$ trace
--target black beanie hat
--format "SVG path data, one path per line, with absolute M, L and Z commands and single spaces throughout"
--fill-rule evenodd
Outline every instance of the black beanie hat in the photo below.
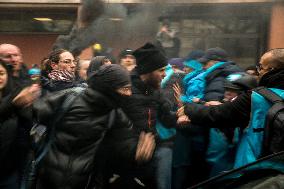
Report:
M 136 66 L 138 74 L 141 74 L 139 75 L 150 73 L 154 71 L 163 67 L 167 66 L 167 59 L 163 52 L 158 48 L 152 44 L 150 43 L 146 43 L 145 45 L 139 48 L 133 52 L 133 54 L 135 57 L 137 66 Z
M 112 65 L 104 65 L 102 66 L 89 77 L 88 82 L 89 87 L 96 90 L 106 93 L 111 93 L 117 89 L 125 86 L 131 84 L 131 81 L 129 73 L 126 69 L 119 65 L 115 64 L 110 64 Z

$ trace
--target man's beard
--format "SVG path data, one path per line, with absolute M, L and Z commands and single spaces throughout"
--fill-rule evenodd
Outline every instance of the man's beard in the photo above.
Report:
M 146 82 L 146 84 L 150 86 L 155 89 L 160 89 L 161 85 L 160 86 L 160 81 L 157 79 L 158 78 L 150 74 L 147 79 Z

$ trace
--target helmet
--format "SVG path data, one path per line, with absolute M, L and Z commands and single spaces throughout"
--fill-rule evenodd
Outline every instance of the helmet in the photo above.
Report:
M 226 89 L 230 89 L 244 91 L 250 90 L 256 87 L 257 87 L 257 81 L 256 77 L 253 76 L 243 72 L 238 73 L 230 74 L 231 75 L 227 76 L 226 81 L 224 85 L 224 86 Z

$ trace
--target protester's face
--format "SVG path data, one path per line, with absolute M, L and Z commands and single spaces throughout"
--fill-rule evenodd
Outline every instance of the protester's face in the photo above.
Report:
M 77 64 L 76 60 L 75 60 L 73 55 L 69 52 L 62 52 L 64 53 L 60 54 L 60 59 L 57 65 L 58 66 L 57 69 L 60 70 L 67 70 L 73 73 L 75 73 L 76 64 Z
M 164 68 L 161 68 L 152 72 L 147 74 L 147 77 L 145 81 L 146 83 L 156 89 L 159 89 L 160 88 L 160 84 L 163 79 L 166 75 L 165 71 L 166 67 L 162 67 Z
M 1 45 L 0 50 L 0 57 L 5 63 L 10 64 L 13 66 L 13 70 L 15 71 L 19 71 L 21 69 L 22 61 L 23 63 L 22 55 L 19 48 L 13 45 L 7 44 L 3 45 Z
M 271 56 L 272 56 L 270 52 L 266 53 L 261 57 L 258 67 L 257 65 L 257 71 L 260 79 L 264 74 L 265 74 L 272 70 L 273 69 L 270 64 Z
M 127 85 L 123 87 L 117 89 L 116 92 L 122 96 L 131 96 L 132 94 L 132 92 L 131 85 Z
M 121 57 L 120 64 L 121 66 L 125 67 L 128 71 L 132 71 L 136 65 L 136 61 L 134 56 L 132 55 L 128 55 L 124 56 L 122 59 Z
M 8 80 L 8 74 L 6 69 L 1 65 L 0 66 L 0 90 L 1 92 L 6 85 Z
M 91 61 L 83 61 L 83 63 L 82 61 L 80 65 L 79 74 L 80 78 L 84 79 L 82 80 L 87 80 L 87 70 L 89 66 L 90 62 Z

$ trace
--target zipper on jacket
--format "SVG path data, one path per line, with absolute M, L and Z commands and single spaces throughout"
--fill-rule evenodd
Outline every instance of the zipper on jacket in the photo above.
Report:
M 151 128 L 151 109 L 149 107 L 148 112 L 148 127 Z

